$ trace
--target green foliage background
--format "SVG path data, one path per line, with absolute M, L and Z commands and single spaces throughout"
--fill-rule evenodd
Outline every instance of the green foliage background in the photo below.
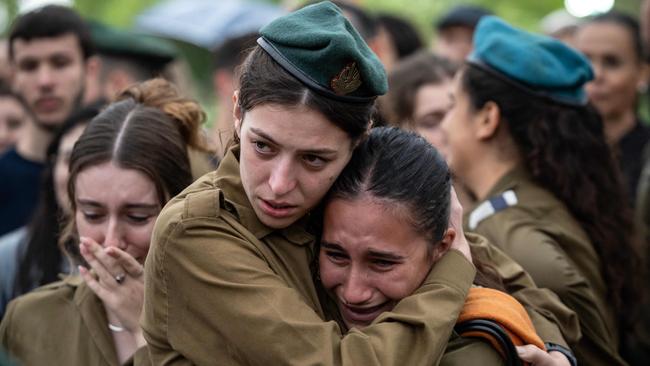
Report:
M 405 16 L 415 22 L 421 30 L 424 37 L 428 39 L 431 37 L 431 22 L 448 9 L 462 1 L 454 0 L 358 0 L 353 2 L 363 5 L 372 12 L 388 12 Z M 470 3 L 480 5 L 490 9 L 513 24 L 532 30 L 537 30 L 538 21 L 546 14 L 552 11 L 563 7 L 564 0 L 466 0 L 461 3 Z M 85 16 L 119 27 L 130 27 L 135 17 L 143 10 L 161 1 L 162 0 L 73 0 L 75 7 Z M 615 8 L 637 15 L 642 0 L 616 0 Z M 1 0 L 0 4 L 4 5 L 8 12 L 9 20 L 13 18 L 17 12 L 17 7 L 18 0 Z M 305 0 L 265 0 L 268 2 L 286 4 L 304 3 Z M 0 32 L 6 32 L 7 24 L 0 24 Z
M 384 12 L 402 16 L 414 22 L 425 40 L 433 42 L 433 22 L 448 9 L 460 3 L 481 5 L 515 25 L 533 31 L 538 31 L 539 21 L 542 17 L 552 11 L 563 7 L 564 0 L 467 0 L 463 1 L 453 0 L 355 0 L 354 2 L 366 8 L 372 13 Z M 73 0 L 75 8 L 85 17 L 123 28 L 131 28 L 136 17 L 145 9 L 165 0 Z M 185 43 L 175 42 L 188 62 L 193 77 L 194 95 L 204 104 L 209 115 L 213 114 L 215 101 L 210 83 L 210 71 L 211 60 L 209 51 Z M 0 7 L 4 7 L 8 16 L 5 22 L 0 18 L 0 35 L 5 34 L 18 9 L 18 0 L 0 0 Z M 631 14 L 637 14 L 642 0 L 616 0 L 615 8 Z M 281 4 L 290 7 L 306 2 L 306 0 L 256 0 Z

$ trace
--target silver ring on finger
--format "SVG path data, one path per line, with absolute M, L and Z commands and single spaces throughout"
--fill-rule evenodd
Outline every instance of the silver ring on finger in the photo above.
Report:
M 119 284 L 122 284 L 126 278 L 126 274 L 124 273 L 120 273 L 114 277 L 115 281 Z

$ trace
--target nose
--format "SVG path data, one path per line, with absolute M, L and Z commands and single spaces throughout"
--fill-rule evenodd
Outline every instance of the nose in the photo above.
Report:
M 291 192 L 296 186 L 295 170 L 293 167 L 292 162 L 290 157 L 284 157 L 286 158 L 281 158 L 270 173 L 268 183 L 273 194 L 279 197 Z
M 46 65 L 41 65 L 38 71 L 38 85 L 41 87 L 50 87 L 53 83 L 53 73 L 52 68 Z
M 368 281 L 366 273 L 353 267 L 349 271 L 347 279 L 343 285 L 342 296 L 346 303 L 352 305 L 358 305 L 363 304 L 371 300 L 372 296 L 372 290 L 368 283 Z
M 604 77 L 604 71 L 603 66 L 601 62 L 596 62 L 592 61 L 592 66 L 594 74 L 594 82 L 598 81 L 602 81 Z
M 104 238 L 104 248 L 112 247 L 116 247 L 122 250 L 126 249 L 126 243 L 124 239 L 120 225 L 117 220 L 111 218 L 108 222 Z

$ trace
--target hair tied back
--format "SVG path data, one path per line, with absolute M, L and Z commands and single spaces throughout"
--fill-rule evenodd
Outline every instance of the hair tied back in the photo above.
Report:
M 201 125 L 206 119 L 205 113 L 197 102 L 181 96 L 177 88 L 170 82 L 161 78 L 154 78 L 141 83 L 135 84 L 129 87 L 120 93 L 116 99 L 116 101 L 131 99 L 144 106 L 158 109 L 174 120 L 178 125 L 179 131 L 185 140 L 187 145 L 196 149 L 206 151 L 210 150 L 206 147 L 204 136 L 201 133 Z

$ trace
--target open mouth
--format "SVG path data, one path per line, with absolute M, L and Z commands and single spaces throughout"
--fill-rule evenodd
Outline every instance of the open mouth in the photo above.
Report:
M 349 323 L 353 324 L 368 325 L 377 317 L 382 313 L 386 311 L 390 311 L 392 309 L 392 305 L 390 301 L 387 301 L 375 306 L 367 307 L 360 307 L 345 305 L 339 301 L 339 305 L 343 318 Z
M 265 200 L 260 198 L 261 205 L 260 205 L 264 213 L 270 216 L 278 218 L 283 218 L 292 215 L 297 207 L 297 206 L 282 202 L 270 201 Z

